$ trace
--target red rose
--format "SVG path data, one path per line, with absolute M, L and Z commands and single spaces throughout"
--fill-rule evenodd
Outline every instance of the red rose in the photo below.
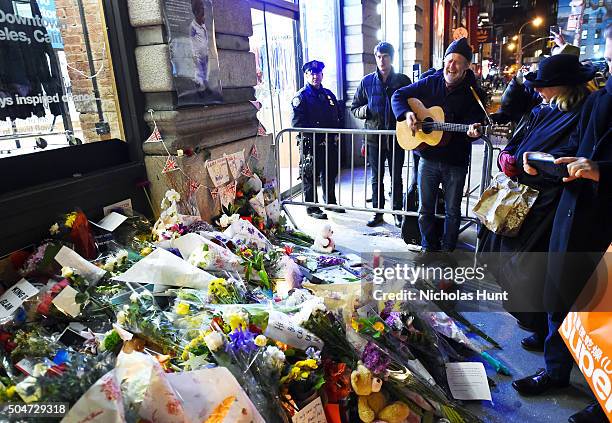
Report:
M 251 223 L 253 223 L 253 218 L 250 216 L 241 216 L 240 218 L 244 220 L 249 221 Z

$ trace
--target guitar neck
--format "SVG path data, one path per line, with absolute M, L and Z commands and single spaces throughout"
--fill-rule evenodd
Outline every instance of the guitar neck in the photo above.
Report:
M 421 128 L 425 130 L 435 131 L 456 132 L 467 132 L 470 126 L 466 124 L 461 124 L 441 122 L 429 122 L 425 121 L 420 123 Z

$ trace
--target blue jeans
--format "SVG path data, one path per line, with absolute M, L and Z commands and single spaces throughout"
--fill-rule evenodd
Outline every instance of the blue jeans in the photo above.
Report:
M 437 161 L 427 160 L 421 157 L 419 161 L 418 175 L 419 199 L 419 227 L 422 239 L 421 243 L 423 248 L 429 250 L 440 250 L 439 241 L 436 232 L 435 218 L 436 200 L 439 185 L 441 182 L 444 190 L 445 214 L 444 234 L 442 240 L 442 250 L 451 251 L 455 249 L 459 232 L 461 214 L 460 209 L 467 168 L 463 166 L 453 166 Z

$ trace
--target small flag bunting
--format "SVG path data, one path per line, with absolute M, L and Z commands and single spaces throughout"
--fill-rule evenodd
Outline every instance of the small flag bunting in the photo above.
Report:
M 156 124 L 155 127 L 153 131 L 150 136 L 149 136 L 145 142 L 157 142 L 162 140 L 162 136 Z
M 178 166 L 176 160 L 170 156 L 168 156 L 166 160 L 165 164 L 162 170 L 162 174 L 165 174 L 174 171 L 178 170 Z

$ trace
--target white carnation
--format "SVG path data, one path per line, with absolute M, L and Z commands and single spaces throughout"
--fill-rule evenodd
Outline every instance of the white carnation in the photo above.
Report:
M 59 233 L 59 225 L 56 223 L 55 223 L 50 227 L 49 231 L 51 235 L 57 235 L 55 234 Z
M 69 278 L 73 276 L 74 274 L 74 269 L 68 266 L 64 266 L 63 268 L 62 266 L 61 273 L 62 277 L 67 278 Z
M 176 191 L 173 189 L 169 189 L 171 190 L 166 191 L 165 198 L 166 198 L 171 202 L 178 202 L 180 199 L 180 194 Z
M 219 332 L 215 331 L 213 331 L 204 337 L 204 340 L 206 345 L 211 352 L 214 352 L 218 350 L 224 345 L 224 341 L 223 337 Z

